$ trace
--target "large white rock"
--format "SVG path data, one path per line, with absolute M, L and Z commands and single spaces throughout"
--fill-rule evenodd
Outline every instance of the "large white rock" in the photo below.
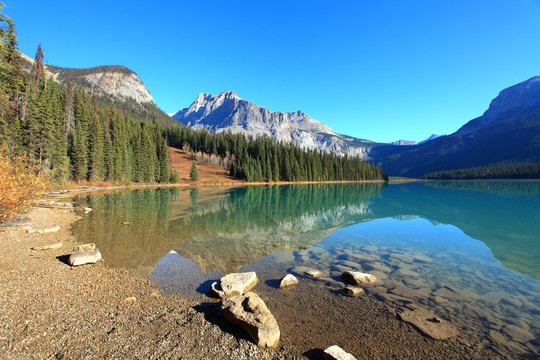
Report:
M 324 350 L 324 353 L 323 358 L 326 360 L 356 360 L 356 358 L 351 354 L 344 351 L 343 349 L 336 345 L 333 345 Z
M 241 327 L 255 342 L 261 348 L 271 348 L 277 346 L 280 338 L 280 332 L 279 327 L 275 318 L 271 313 L 262 299 L 256 294 L 252 292 L 248 292 L 243 295 L 232 296 L 222 300 L 222 315 L 230 322 Z
M 96 247 L 94 243 L 88 243 L 90 244 L 76 245 L 73 250 L 73 251 L 68 260 L 69 265 L 74 266 L 89 264 L 93 264 L 97 262 L 102 259 L 101 253 Z
M 366 273 L 359 272 L 353 271 L 347 271 L 342 274 L 342 280 L 351 285 L 365 285 L 373 283 L 376 281 L 376 277 L 370 274 Z
M 280 284 L 279 285 L 280 289 L 285 290 L 286 290 L 290 289 L 294 287 L 298 284 L 298 280 L 295 276 L 291 274 L 287 274 L 280 280 Z
M 255 272 L 247 272 L 245 273 L 234 273 L 228 274 L 221 278 L 219 282 L 214 282 L 211 286 L 211 290 L 219 297 L 223 299 L 224 298 L 237 295 L 241 295 L 251 290 L 257 285 L 258 279 Z

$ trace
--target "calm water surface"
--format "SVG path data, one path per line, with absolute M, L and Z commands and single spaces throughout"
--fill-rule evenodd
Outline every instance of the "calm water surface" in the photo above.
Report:
M 260 281 L 256 291 L 267 301 L 279 295 L 277 280 L 298 265 L 323 270 L 324 280 L 301 279 L 308 284 L 308 291 L 325 296 L 342 297 L 340 276 L 343 271 L 354 269 L 373 273 L 379 281 L 366 292 L 397 311 L 415 305 L 427 308 L 456 326 L 471 345 L 495 348 L 501 354 L 539 354 L 540 347 L 540 182 L 511 181 L 493 182 L 438 182 L 391 184 L 340 184 L 251 187 L 230 190 L 194 189 L 146 189 L 83 197 L 79 201 L 95 210 L 74 225 L 73 230 L 82 242 L 96 242 L 109 266 L 135 268 L 150 274 L 165 290 L 203 301 L 210 284 L 226 273 L 241 271 L 256 271 Z M 293 301 L 302 301 L 303 294 L 289 290 L 290 297 L 270 307 L 279 320 Z M 323 309 L 331 317 L 333 308 Z

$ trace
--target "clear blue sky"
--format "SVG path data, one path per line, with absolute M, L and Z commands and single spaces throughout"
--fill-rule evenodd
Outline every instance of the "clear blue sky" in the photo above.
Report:
M 292 0 L 250 1 L 108 1 L 2 0 L 7 4 L 4 13 L 13 18 L 18 29 L 20 50 L 32 57 L 41 41 L 47 63 L 58 66 L 82 68 L 103 65 L 124 65 L 137 73 L 150 91 L 159 107 L 169 113 L 190 105 L 201 92 L 214 93 L 231 90 L 243 98 L 274 111 L 303 111 L 338 132 L 370 140 L 387 142 L 399 139 L 422 140 L 432 133 L 451 134 L 467 121 L 482 114 L 500 90 L 540 74 L 540 0 L 458 0 L 296 1 Z

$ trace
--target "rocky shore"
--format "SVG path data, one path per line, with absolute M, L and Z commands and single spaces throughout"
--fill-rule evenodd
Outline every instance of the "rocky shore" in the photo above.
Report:
M 204 307 L 197 303 L 185 299 L 179 294 L 162 294 L 154 282 L 130 271 L 107 268 L 105 260 L 94 265 L 72 267 L 67 264 L 67 260 L 76 242 L 69 230 L 70 224 L 77 220 L 78 216 L 73 209 L 49 208 L 33 208 L 25 215 L 31 220 L 34 226 L 43 227 L 56 223 L 61 229 L 50 233 L 31 233 L 19 227 L 0 227 L 0 241 L 3 255 L 0 260 L 0 359 L 90 359 L 115 358 L 148 359 L 178 358 L 187 359 L 266 359 L 270 358 L 289 359 L 298 358 L 285 345 L 269 350 L 261 350 L 240 330 L 227 323 L 213 306 Z M 61 243 L 61 247 L 43 250 L 33 250 L 31 248 Z

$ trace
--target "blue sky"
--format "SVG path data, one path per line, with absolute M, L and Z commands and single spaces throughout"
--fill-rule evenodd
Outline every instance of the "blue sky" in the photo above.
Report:
M 500 90 L 540 74 L 540 0 L 460 0 L 296 1 L 292 0 L 252 1 L 82 1 L 2 0 L 7 4 L 4 13 L 14 19 L 19 36 L 19 50 L 32 57 L 41 41 L 47 63 L 59 66 L 80 68 L 104 65 L 124 65 L 136 72 L 150 91 L 159 107 L 168 113 L 189 106 L 200 92 L 214 93 L 231 90 L 243 98 L 274 111 L 303 111 L 341 133 L 370 140 L 387 142 L 399 139 L 423 140 L 433 133 L 449 135 L 469 120 L 482 114 Z

